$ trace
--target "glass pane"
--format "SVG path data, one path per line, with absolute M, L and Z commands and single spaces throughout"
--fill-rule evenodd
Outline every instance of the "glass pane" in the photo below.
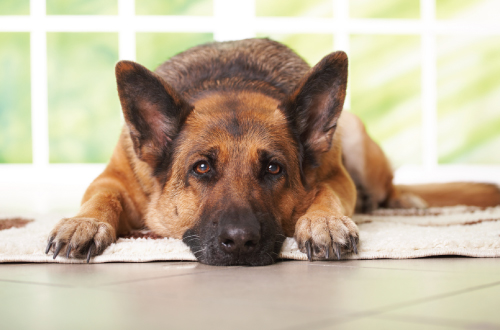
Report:
M 117 0 L 47 0 L 46 4 L 47 6 L 46 11 L 47 15 L 118 15 L 118 7 Z
M 50 163 L 86 163 L 107 162 L 116 143 L 119 135 L 121 123 L 120 108 L 116 88 L 114 69 L 115 64 L 118 59 L 118 35 L 114 33 L 48 33 L 47 39 L 48 47 L 48 74 Z
M 266 37 L 283 43 L 294 50 L 298 54 L 310 65 L 312 66 L 319 62 L 323 57 L 333 51 L 333 35 L 329 34 L 258 34 L 258 37 Z
M 500 37 L 468 37 L 464 36 L 448 37 L 438 37 L 438 92 L 439 100 L 438 107 L 439 163 L 500 164 Z
M 0 15 L 29 15 L 30 13 L 30 0 L 1 0 L 0 3 Z
M 271 1 L 265 0 L 256 0 L 256 16 L 293 16 L 316 17 L 333 17 L 333 2 L 330 0 L 310 0 L 306 1 L 302 0 L 275 0 Z
M 211 16 L 213 12 L 213 0 L 171 0 L 167 1 L 163 0 L 141 0 L 135 2 L 136 15 L 192 15 Z
M 0 33 L 0 82 L 0 163 L 30 163 L 32 159 L 31 128 L 30 65 L 30 38 L 29 33 Z
M 499 22 L 500 1 L 496 0 L 436 0 L 436 17 L 439 19 L 460 19 L 465 20 L 488 21 Z
M 398 167 L 404 164 L 421 164 L 421 110 L 420 83 L 421 79 L 420 56 L 420 38 L 416 36 L 366 36 L 358 35 L 351 37 L 350 71 L 351 103 L 352 112 L 360 116 L 373 139 L 381 145 L 394 166 Z
M 410 19 L 416 19 L 420 18 L 420 0 L 379 0 L 375 1 L 371 0 L 349 0 L 350 10 L 350 16 L 354 18 L 387 18 Z
M 171 57 L 191 47 L 213 41 L 213 35 L 209 33 L 136 33 L 137 57 L 137 62 L 147 67 L 152 71 L 162 63 Z

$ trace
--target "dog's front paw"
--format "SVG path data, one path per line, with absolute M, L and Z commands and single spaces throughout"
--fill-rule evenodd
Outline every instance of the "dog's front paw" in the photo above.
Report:
M 54 250 L 53 259 L 63 250 L 67 258 L 71 257 L 80 258 L 87 258 L 87 264 L 92 256 L 100 254 L 112 243 L 116 240 L 116 233 L 113 227 L 108 223 L 99 221 L 93 218 L 82 218 L 76 217 L 63 219 L 58 223 L 49 235 L 48 242 L 45 253 L 47 253 L 52 249 Z
M 331 213 L 323 211 L 316 211 L 312 212 L 308 212 L 299 219 L 296 225 L 295 238 L 301 251 L 307 254 L 309 261 L 314 257 L 325 258 L 329 259 L 333 252 L 337 259 L 341 259 L 342 254 L 357 253 L 357 246 L 359 242 L 359 234 L 357 226 L 349 217 L 340 215 L 336 216 Z

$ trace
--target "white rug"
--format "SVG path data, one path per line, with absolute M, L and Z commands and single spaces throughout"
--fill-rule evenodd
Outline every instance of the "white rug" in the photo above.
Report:
M 448 208 L 433 208 L 425 210 L 379 210 L 371 214 L 355 215 L 354 220 L 359 224 L 360 236 L 359 254 L 346 257 L 346 259 L 372 259 L 387 258 L 400 259 L 444 255 L 456 255 L 474 257 L 500 257 L 500 207 L 484 209 L 469 207 L 452 207 Z M 30 218 L 35 220 L 19 228 L 1 229 L 11 227 L 9 220 L 0 220 L 0 263 L 11 262 L 44 262 L 67 263 L 83 263 L 85 260 L 66 259 L 62 254 L 54 260 L 51 255 L 44 255 L 48 235 L 54 224 L 65 215 L 53 214 L 49 215 L 23 215 L 23 218 Z M 168 260 L 197 260 L 186 245 L 180 240 L 165 238 L 157 239 L 140 237 L 147 236 L 144 232 L 134 233 L 141 238 L 119 238 L 116 243 L 107 248 L 102 255 L 91 258 L 91 263 L 119 262 L 142 262 Z M 298 251 L 296 241 L 288 237 L 279 256 L 284 259 L 307 260 L 307 256 Z M 0 215 L 0 219 L 13 217 L 6 215 Z

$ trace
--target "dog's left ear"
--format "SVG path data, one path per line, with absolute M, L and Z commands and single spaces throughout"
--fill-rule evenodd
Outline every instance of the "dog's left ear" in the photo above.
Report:
M 337 122 L 343 108 L 346 91 L 348 64 L 346 52 L 338 51 L 325 56 L 317 65 L 312 68 L 298 84 L 295 89 L 280 106 L 287 116 L 290 123 L 300 137 L 306 155 L 314 164 L 319 154 L 327 151 L 331 148 L 333 136 L 336 128 Z

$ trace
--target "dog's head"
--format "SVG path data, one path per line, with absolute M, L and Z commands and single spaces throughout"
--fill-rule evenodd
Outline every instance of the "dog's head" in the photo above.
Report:
M 121 61 L 116 66 L 118 89 L 124 115 L 136 156 L 150 167 L 159 189 L 152 195 L 146 222 L 157 233 L 172 237 L 182 238 L 201 262 L 216 265 L 264 265 L 273 263 L 277 258 L 286 235 L 293 235 L 295 221 L 311 202 L 311 190 L 308 183 L 314 167 L 318 165 L 320 155 L 330 149 L 333 135 L 344 102 L 347 77 L 347 57 L 342 51 L 327 56 L 307 73 L 292 92 L 282 101 L 251 90 L 235 91 L 230 89 L 209 93 L 190 104 L 156 74 L 133 62 Z

